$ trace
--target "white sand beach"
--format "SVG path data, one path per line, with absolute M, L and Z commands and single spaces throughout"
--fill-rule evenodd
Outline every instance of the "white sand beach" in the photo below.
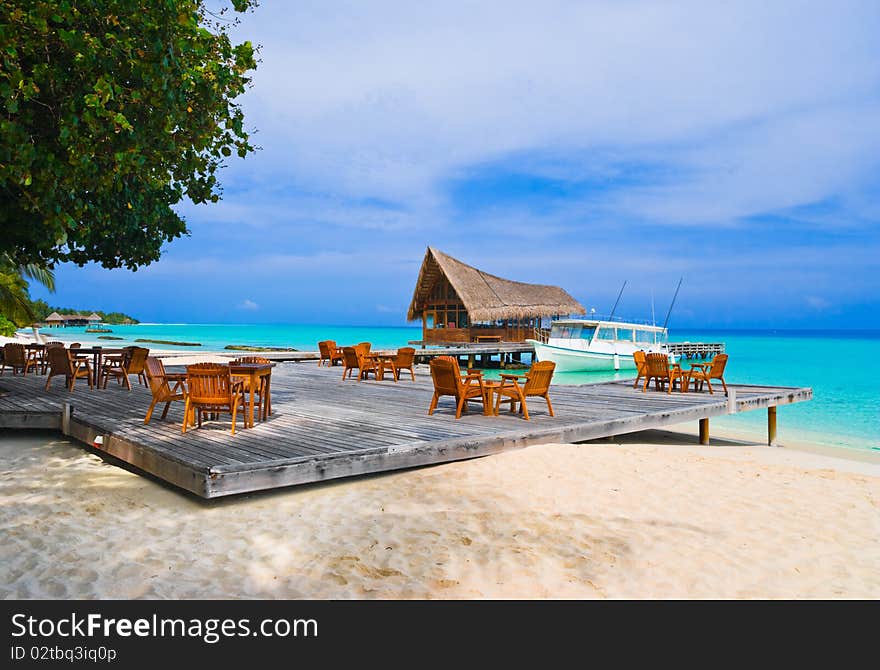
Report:
M 0 432 L 2 475 L 0 594 L 5 598 L 871 598 L 880 597 L 880 464 L 800 451 L 716 440 L 713 447 L 698 447 L 687 433 L 650 431 L 611 442 L 543 445 L 468 461 L 205 503 L 147 478 L 105 463 L 96 455 L 51 433 Z

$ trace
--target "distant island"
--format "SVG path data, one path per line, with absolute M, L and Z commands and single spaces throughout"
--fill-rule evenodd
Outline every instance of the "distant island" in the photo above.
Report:
M 100 310 L 82 309 L 78 309 L 63 307 L 54 307 L 49 305 L 43 300 L 29 301 L 32 312 L 36 317 L 37 322 L 45 322 L 46 318 L 54 312 L 63 315 L 72 315 L 83 314 L 88 315 L 94 313 L 101 317 L 102 323 L 110 325 L 126 325 L 137 324 L 140 322 L 130 315 L 120 312 L 105 312 Z

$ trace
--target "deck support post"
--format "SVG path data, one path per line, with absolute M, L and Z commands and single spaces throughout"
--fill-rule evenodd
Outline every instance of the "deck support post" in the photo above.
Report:
M 63 435 L 67 436 L 71 435 L 70 434 L 71 405 L 68 403 L 64 403 L 63 406 L 61 418 L 61 431 Z
M 476 358 L 474 354 L 470 354 L 468 357 L 467 367 L 468 369 L 472 369 L 474 367 Z
M 699 420 L 699 441 L 701 445 L 709 445 L 709 418 L 703 418 Z
M 770 406 L 768 409 L 768 446 L 776 446 L 777 436 L 777 406 Z

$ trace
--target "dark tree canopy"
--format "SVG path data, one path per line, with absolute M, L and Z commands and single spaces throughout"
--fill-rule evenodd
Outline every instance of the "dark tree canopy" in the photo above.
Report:
M 233 102 L 249 85 L 248 71 L 257 67 L 251 42 L 233 45 L 228 33 L 234 22 L 208 11 L 203 0 L 0 0 L 0 251 L 17 263 L 45 265 L 68 261 L 134 269 L 158 259 L 163 244 L 187 233 L 185 222 L 171 208 L 186 197 L 196 204 L 219 200 L 218 169 L 233 152 L 242 157 L 252 151 L 241 108 Z M 254 0 L 233 0 L 234 9 L 242 12 L 255 4 Z

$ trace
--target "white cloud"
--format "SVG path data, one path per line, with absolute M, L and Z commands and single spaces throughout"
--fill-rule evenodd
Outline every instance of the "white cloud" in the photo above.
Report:
M 824 311 L 828 309 L 832 306 L 832 303 L 824 298 L 817 296 L 807 296 L 806 299 L 807 304 L 813 309 L 819 311 Z
M 238 306 L 239 309 L 249 311 L 255 311 L 259 309 L 259 305 L 255 302 L 249 299 L 245 299 L 245 300 L 241 302 Z
M 880 76 L 880 14 L 876 3 L 738 2 L 505 2 L 392 3 L 356 2 L 265 4 L 243 22 L 242 33 L 263 44 L 262 61 L 246 104 L 249 122 L 260 128 L 261 155 L 232 168 L 231 175 L 249 175 L 242 201 L 254 204 L 253 193 L 279 189 L 316 194 L 305 201 L 304 213 L 382 229 L 418 225 L 423 218 L 442 215 L 445 195 L 440 185 L 463 167 L 539 151 L 583 153 L 587 161 L 591 151 L 635 160 L 654 159 L 683 170 L 683 177 L 663 186 L 634 189 L 605 202 L 611 212 L 681 223 L 717 222 L 822 200 L 848 190 L 877 165 L 879 102 L 875 93 Z M 348 198 L 379 198 L 404 204 L 408 214 L 353 210 Z M 568 163 L 561 175 L 575 176 L 584 170 Z

